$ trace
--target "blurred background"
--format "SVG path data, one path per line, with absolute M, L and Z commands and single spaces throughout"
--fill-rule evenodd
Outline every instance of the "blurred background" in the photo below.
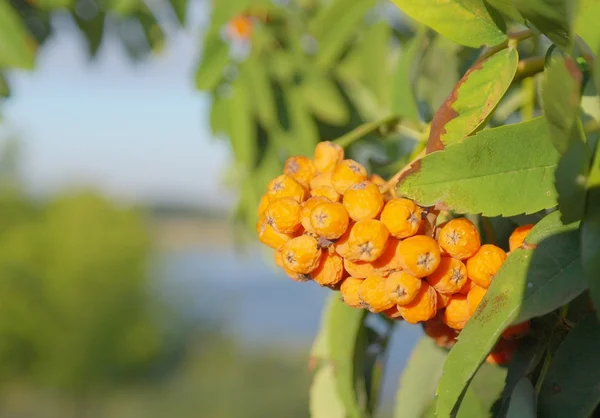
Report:
M 364 123 L 393 115 L 403 116 L 403 129 L 382 140 L 376 131 L 350 146 L 347 154 L 387 177 L 425 145 L 419 133 L 476 53 L 416 27 L 386 1 L 356 0 L 0 0 L 0 325 L 0 417 L 304 417 L 308 417 L 309 352 L 329 290 L 312 283 L 296 284 L 273 266 L 272 255 L 259 247 L 253 234 L 257 204 L 268 180 L 278 175 L 287 155 L 311 155 L 318 140 L 335 138 Z M 411 349 L 421 332 L 419 327 L 397 327 L 391 345 L 379 416 L 387 416 L 397 379 Z M 420 73 L 417 97 L 412 97 L 415 71 Z M 428 88 L 434 84 L 448 87 L 444 92 Z

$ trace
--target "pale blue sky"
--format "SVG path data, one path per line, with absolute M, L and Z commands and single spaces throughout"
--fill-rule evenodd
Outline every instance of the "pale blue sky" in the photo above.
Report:
M 43 48 L 35 71 L 31 73 L 19 72 L 11 75 L 13 94 L 3 108 L 6 124 L 21 137 L 23 144 L 23 173 L 29 187 L 37 193 L 48 193 L 65 187 L 92 185 L 112 195 L 130 200 L 166 199 L 184 202 L 222 205 L 231 203 L 231 193 L 224 193 L 221 180 L 230 157 L 229 149 L 225 142 L 212 139 L 208 127 L 209 98 L 193 90 L 193 73 L 198 54 L 199 35 L 191 31 L 177 33 L 162 54 L 138 65 L 132 64 L 118 43 L 110 38 L 103 46 L 97 62 L 88 62 L 83 41 L 71 31 L 64 32 Z

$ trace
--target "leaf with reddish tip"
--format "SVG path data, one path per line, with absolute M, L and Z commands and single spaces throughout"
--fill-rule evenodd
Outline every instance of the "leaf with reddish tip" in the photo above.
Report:
M 498 104 L 508 89 L 516 73 L 519 57 L 516 49 L 508 48 L 497 53 L 476 64 L 468 70 L 436 113 L 432 121 L 430 135 L 427 147 L 428 152 L 442 149 L 446 146 L 461 142 L 466 137 L 482 125 Z

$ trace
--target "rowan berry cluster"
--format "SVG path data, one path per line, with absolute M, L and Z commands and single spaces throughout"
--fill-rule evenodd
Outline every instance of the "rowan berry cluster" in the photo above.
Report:
M 321 142 L 316 146 L 314 160 L 301 156 L 291 157 L 285 162 L 284 173 L 271 181 L 259 205 L 257 230 L 260 241 L 275 250 L 275 262 L 295 281 L 312 281 L 339 291 L 344 302 L 351 307 L 364 309 L 413 324 L 421 323 L 425 331 L 439 346 L 450 347 L 475 311 L 506 257 L 504 250 L 492 244 L 482 244 L 479 232 L 473 223 L 465 218 L 457 218 L 437 226 L 431 236 L 425 233 L 425 217 L 428 211 L 411 200 L 394 196 L 386 190 L 386 182 L 377 175 L 369 176 L 366 169 L 358 162 L 344 158 L 344 150 L 333 142 Z M 487 361 L 494 363 L 506 363 L 516 347 L 516 340 L 528 332 L 529 322 L 509 327 Z M 520 246 L 532 226 L 528 225 L 514 231 L 510 239 L 510 250 Z

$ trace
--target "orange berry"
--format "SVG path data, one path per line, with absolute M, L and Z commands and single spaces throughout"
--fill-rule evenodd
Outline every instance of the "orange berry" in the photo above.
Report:
M 300 184 L 290 177 L 286 175 L 280 175 L 271 181 L 267 186 L 269 199 L 272 201 L 286 197 L 290 197 L 301 203 L 307 198 L 307 192 Z
M 352 228 L 348 240 L 348 253 L 345 257 L 353 261 L 374 261 L 382 255 L 386 247 L 389 235 L 387 229 L 379 220 L 367 219 L 355 223 Z
M 344 159 L 344 151 L 342 147 L 330 141 L 325 141 L 317 144 L 315 149 L 314 160 L 314 165 L 319 172 L 323 173 L 332 171 L 338 163 Z
M 400 240 L 393 238 L 389 238 L 385 249 L 382 255 L 373 262 L 355 261 L 345 258 L 344 261 L 344 266 L 346 270 L 351 276 L 364 278 L 371 275 L 378 275 L 383 277 L 387 277 L 393 272 L 401 269 L 398 258 L 396 256 L 396 250 Z
M 311 180 L 316 175 L 316 169 L 313 163 L 309 158 L 302 156 L 295 156 L 287 159 L 284 166 L 284 174 L 292 178 L 305 188 L 308 188 Z
M 435 316 L 437 311 L 437 295 L 434 289 L 427 282 L 423 282 L 419 291 L 413 301 L 405 305 L 398 305 L 398 310 L 406 321 L 413 324 L 429 320 Z
M 382 312 L 392 307 L 395 303 L 390 300 L 388 292 L 386 290 L 386 279 L 380 276 L 373 275 L 366 278 L 361 284 L 358 291 L 359 298 L 363 302 L 363 306 L 370 311 L 376 313 Z
M 310 218 L 312 229 L 319 235 L 330 240 L 339 238 L 348 229 L 349 223 L 349 217 L 344 207 L 341 203 L 321 202 L 314 206 L 310 214 Z
M 268 223 L 266 219 L 262 219 L 258 227 L 258 232 L 259 240 L 264 244 L 270 247 L 275 249 L 279 249 L 292 238 L 288 235 L 283 233 L 278 232 Z
M 288 197 L 275 200 L 270 204 L 265 213 L 266 220 L 278 232 L 289 234 L 294 233 L 300 226 L 301 204 L 292 198 Z
M 303 203 L 300 215 L 301 224 L 305 230 L 311 233 L 316 233 L 310 222 L 310 214 L 313 208 L 318 204 L 324 202 L 330 202 L 330 200 L 324 197 L 319 196 L 317 197 L 312 197 L 307 200 Z
M 445 348 L 450 348 L 457 342 L 458 331 L 449 327 L 440 320 L 440 319 L 436 317 L 422 323 L 423 331 L 424 329 L 425 334 L 432 338 L 438 346 Z
M 318 188 L 314 189 L 311 189 L 311 196 L 318 197 L 324 197 L 333 202 L 338 202 L 340 198 L 340 196 L 335 190 L 333 187 L 329 187 L 326 186 Z
M 383 312 L 384 315 L 391 319 L 397 320 L 401 320 L 403 319 L 396 305 L 395 305 L 390 308 L 384 311 Z
M 314 281 L 322 286 L 328 286 L 333 285 L 341 281 L 343 277 L 344 270 L 342 258 L 334 252 L 325 251 L 322 255 L 319 265 L 311 274 Z
M 231 37 L 235 39 L 244 40 L 249 39 L 252 33 L 253 25 L 252 19 L 247 16 L 240 15 L 231 19 L 228 24 L 228 31 Z
M 348 305 L 355 308 L 358 308 L 362 307 L 362 302 L 359 297 L 359 288 L 363 280 L 351 277 L 348 277 L 342 281 L 340 288 L 341 296 L 343 301 Z
M 436 291 L 437 294 L 438 310 L 446 307 L 451 298 L 451 295 L 443 294 Z
M 261 197 L 259 204 L 257 213 L 259 217 L 263 215 L 268 207 L 270 203 L 270 200 L 267 194 L 266 194 Z
M 377 174 L 373 174 L 368 177 L 368 180 L 378 186 L 383 186 L 387 184 L 387 182 L 382 177 Z
M 487 363 L 497 365 L 505 365 L 510 362 L 515 351 L 518 345 L 517 341 L 506 340 L 504 339 L 500 339 L 491 353 L 487 356 L 486 361 Z
M 292 272 L 303 274 L 309 274 L 318 267 L 321 255 L 321 250 L 316 239 L 309 235 L 303 235 L 292 239 L 285 243 L 282 248 L 283 262 L 285 267 Z
M 279 267 L 284 268 L 283 260 L 283 256 L 280 250 L 276 250 L 274 253 L 274 261 L 275 265 Z
M 365 181 L 351 186 L 347 189 L 343 197 L 343 204 L 349 215 L 354 221 L 358 221 L 366 219 L 371 219 L 376 218 L 383 206 L 383 198 L 377 186 L 371 182 Z
M 525 336 L 529 332 L 530 328 L 530 321 L 526 321 L 509 327 L 502 333 L 502 338 L 509 340 L 514 340 L 519 339 Z
M 474 285 L 470 290 L 467 295 L 467 299 L 469 308 L 469 314 L 472 316 L 483 299 L 487 291 L 487 289 L 481 287 L 476 285 Z
M 349 226 L 345 232 L 334 242 L 334 248 L 336 252 L 342 257 L 346 259 L 349 254 L 350 256 L 350 250 L 348 241 L 350 236 L 351 230 L 354 224 L 350 221 Z
M 390 274 L 385 284 L 385 290 L 390 300 L 394 303 L 400 306 L 405 305 L 413 301 L 417 295 L 422 285 L 422 280 L 405 271 L 399 271 Z
M 309 281 L 311 280 L 311 276 L 309 274 L 305 274 L 299 273 L 289 270 L 284 264 L 283 269 L 289 278 L 297 282 L 304 282 Z
M 339 193 L 343 195 L 350 186 L 365 181 L 367 177 L 367 171 L 361 164 L 351 159 L 347 159 L 342 161 L 334 168 L 331 179 L 334 189 Z
M 380 219 L 386 226 L 392 236 L 399 238 L 406 238 L 414 235 L 417 233 L 422 222 L 422 209 L 411 200 L 402 198 L 398 198 L 388 201 L 382 211 Z
M 476 286 L 476 285 L 472 280 L 468 279 L 467 280 L 463 286 L 458 292 L 459 293 L 465 295 L 467 295 L 472 288 Z
M 533 224 L 528 224 L 516 228 L 512 233 L 509 238 L 509 250 L 512 251 L 521 246 L 523 243 L 526 237 L 534 226 Z
M 427 281 L 440 293 L 447 294 L 453 294 L 458 292 L 465 284 L 468 279 L 466 266 L 459 260 L 451 257 L 443 256 L 442 255 L 438 268 L 427 277 Z
M 506 258 L 506 253 L 500 248 L 491 244 L 484 244 L 472 257 L 467 260 L 467 268 L 469 278 L 478 285 L 487 289 L 491 283 L 492 280 Z
M 441 229 L 439 233 L 438 240 L 440 247 L 448 254 L 457 259 L 463 260 L 472 256 L 481 246 L 480 234 L 474 224 L 466 218 L 458 218 L 447 222 Z
M 445 324 L 454 329 L 460 330 L 464 328 L 466 322 L 470 319 L 469 308 L 466 296 L 457 294 L 451 297 L 444 311 L 442 310 L 441 319 Z
M 397 251 L 401 265 L 412 273 L 417 277 L 422 278 L 434 272 L 439 266 L 441 257 L 439 248 L 437 242 L 431 237 L 423 235 L 417 235 L 406 239 L 400 242 Z
M 316 175 L 310 182 L 310 190 L 312 196 L 322 196 L 327 198 L 333 202 L 337 202 L 340 198 L 340 194 L 334 189 L 331 180 L 332 172 L 331 171 Z

